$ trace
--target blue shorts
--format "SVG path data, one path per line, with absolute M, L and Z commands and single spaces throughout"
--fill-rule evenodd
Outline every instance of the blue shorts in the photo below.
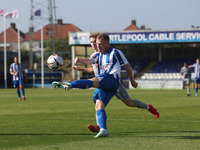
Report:
M 195 77 L 195 83 L 200 83 L 200 77 Z
M 100 87 L 96 89 L 93 95 L 93 99 L 95 104 L 97 99 L 103 102 L 105 106 L 109 103 L 110 99 L 114 96 L 117 91 L 119 85 L 119 81 L 118 80 L 114 78 L 114 76 L 110 74 L 105 74 L 107 75 L 100 75 L 96 77 L 100 79 Z
M 118 80 L 115 78 L 114 77 L 112 74 L 103 74 L 101 75 L 97 75 L 99 76 L 95 77 L 99 79 L 99 89 L 116 90 L 114 91 L 116 91 L 119 85 L 119 80 Z
M 23 80 L 16 80 L 14 81 L 13 82 L 13 86 L 14 88 L 18 88 L 20 86 L 18 85 L 23 85 L 23 83 L 24 85 Z

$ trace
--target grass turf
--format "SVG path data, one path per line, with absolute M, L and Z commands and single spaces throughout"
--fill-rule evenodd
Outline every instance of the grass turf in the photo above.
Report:
M 92 94 L 94 90 L 74 90 L 66 91 L 58 89 L 25 89 L 27 100 L 25 101 L 18 101 L 15 89 L 0 89 L 0 149 L 15 149 L 20 150 L 25 149 L 29 150 L 34 149 L 44 150 L 55 149 L 71 149 L 94 150 L 103 149 L 107 150 L 113 149 L 115 150 L 120 149 L 124 150 L 135 149 L 152 149 L 157 150 L 182 149 L 200 149 L 200 116 L 200 98 L 194 96 L 194 90 L 192 90 L 192 96 L 186 96 L 186 90 L 146 90 L 136 89 L 128 90 L 131 98 L 140 100 L 146 103 L 152 104 L 160 112 L 160 116 L 159 120 L 146 110 L 142 109 L 128 107 L 114 97 L 107 106 L 106 111 L 108 120 L 107 121 L 107 125 L 110 136 L 111 137 L 94 139 L 93 136 L 96 135 L 87 129 L 87 124 L 96 124 L 95 115 L 94 104 L 92 100 Z

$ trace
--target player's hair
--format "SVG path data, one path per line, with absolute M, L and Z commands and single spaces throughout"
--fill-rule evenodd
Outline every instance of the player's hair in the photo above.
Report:
M 109 41 L 110 40 L 108 35 L 105 33 L 100 33 L 97 37 L 98 39 L 102 38 L 107 41 Z
M 188 66 L 188 63 L 186 62 L 184 62 L 184 65 Z
M 97 36 L 101 33 L 97 32 L 93 32 L 95 33 L 90 34 L 89 38 L 97 38 Z

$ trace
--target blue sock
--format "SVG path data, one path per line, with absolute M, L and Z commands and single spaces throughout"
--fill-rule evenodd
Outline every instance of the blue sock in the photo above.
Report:
M 89 80 L 78 80 L 70 83 L 73 89 L 74 88 L 78 88 L 85 89 L 89 88 L 93 86 L 93 81 Z
M 96 110 L 97 118 L 100 129 L 107 129 L 106 125 L 107 117 L 104 109 L 101 109 L 97 111 Z
M 21 88 L 22 95 L 25 96 L 25 93 L 24 88 Z
M 19 89 L 16 89 L 16 91 L 19 99 L 21 97 L 20 94 L 20 93 Z
M 198 88 L 195 88 L 195 93 L 198 93 Z

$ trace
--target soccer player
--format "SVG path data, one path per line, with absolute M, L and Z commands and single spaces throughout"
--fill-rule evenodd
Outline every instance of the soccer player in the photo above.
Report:
M 195 75 L 195 96 L 198 96 L 198 83 L 200 83 L 200 60 L 198 57 L 196 60 L 196 63 L 187 67 L 191 68 L 194 67 Z
M 26 74 L 24 70 L 24 66 L 22 64 L 18 63 L 18 58 L 16 57 L 14 57 L 14 63 L 11 64 L 10 69 L 10 74 L 13 75 L 13 87 L 17 89 L 16 90 L 18 97 L 19 101 L 21 101 L 21 95 L 19 89 L 20 86 L 22 94 L 23 95 L 23 99 L 26 100 L 25 94 L 24 83 L 24 77 L 26 82 L 27 80 Z
M 119 84 L 119 79 L 121 68 L 121 66 L 125 65 L 128 61 L 127 60 L 121 51 L 116 49 L 109 46 L 109 37 L 106 33 L 102 33 L 97 36 L 96 43 L 99 53 L 95 53 L 91 58 L 79 59 L 81 58 L 75 58 L 75 63 L 90 64 L 98 64 L 98 73 L 99 75 L 91 79 L 85 80 L 81 80 L 75 81 L 70 83 L 62 84 L 58 82 L 54 82 L 52 83 L 55 88 L 59 87 L 68 90 L 71 88 L 80 88 L 84 89 L 92 87 L 95 87 L 96 89 L 93 95 L 93 99 L 95 103 L 95 108 L 97 116 L 97 120 L 99 124 L 100 131 L 98 133 L 95 137 L 95 138 L 100 137 L 105 137 L 109 136 L 107 129 L 106 123 L 107 119 L 105 108 L 111 99 L 117 91 Z
M 190 96 L 191 95 L 190 92 L 190 87 L 189 87 L 191 80 L 191 70 L 188 66 L 187 62 L 185 62 L 183 67 L 182 67 L 180 71 L 181 73 L 182 76 L 183 74 L 184 80 L 183 78 L 184 85 L 188 86 L 187 87 L 187 95 Z
M 159 114 L 155 108 L 150 104 L 148 104 L 148 105 L 138 100 L 134 99 L 132 100 L 129 95 L 122 83 L 119 80 L 119 86 L 115 95 L 118 99 L 119 99 L 126 105 L 130 107 L 135 107 L 139 108 L 146 109 L 149 111 L 157 118 L 159 117 Z M 91 68 L 82 68 L 78 66 L 74 65 L 71 67 L 75 70 L 82 71 L 90 73 L 94 72 L 94 75 L 97 76 L 98 76 L 98 64 L 93 64 Z M 132 82 L 131 82 L 133 87 L 136 88 L 137 88 L 138 84 L 137 83 L 134 79 L 134 77 L 132 73 L 132 69 L 128 62 L 127 64 L 125 64 L 126 71 L 128 72 L 129 78 Z M 92 33 L 89 38 L 91 45 L 94 50 L 94 52 L 91 56 L 98 52 L 96 45 L 96 37 L 100 34 L 98 33 Z M 99 125 L 88 125 L 88 129 L 93 132 L 99 132 Z

